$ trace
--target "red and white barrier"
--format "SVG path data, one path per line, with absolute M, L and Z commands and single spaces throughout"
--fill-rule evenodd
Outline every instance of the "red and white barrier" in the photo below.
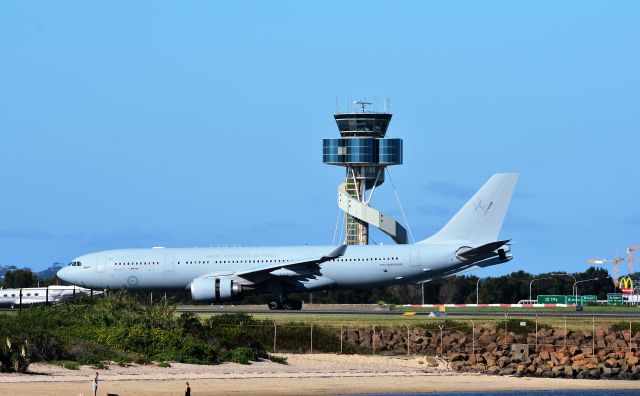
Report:
M 435 308 L 444 307 L 448 308 L 459 307 L 489 307 L 512 308 L 560 308 L 573 307 L 573 304 L 539 304 L 534 304 L 422 304 L 410 304 L 402 305 L 403 307 L 424 308 Z

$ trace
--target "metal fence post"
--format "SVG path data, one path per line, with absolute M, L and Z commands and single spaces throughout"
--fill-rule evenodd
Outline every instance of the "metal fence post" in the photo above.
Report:
M 313 324 L 311 324 L 310 329 L 310 353 L 313 353 Z
M 595 355 L 595 339 L 596 335 L 595 330 L 595 317 L 596 316 L 592 317 L 592 355 Z
M 444 356 L 444 352 L 443 335 L 443 327 L 442 325 L 438 325 L 440 329 L 440 333 L 441 351 L 441 355 Z
M 632 332 L 632 323 L 630 318 L 629 325 L 629 340 L 628 344 L 629 352 L 631 352 L 631 348 Z
M 372 354 L 375 354 L 375 345 L 376 347 L 375 341 L 376 327 L 374 324 L 373 328 L 372 339 Z
M 536 314 L 535 321 L 535 347 L 536 353 L 538 350 L 538 317 Z
M 406 341 L 407 347 L 407 356 L 411 355 L 410 354 L 410 330 L 408 324 L 407 327 L 407 343 Z
M 565 315 L 564 320 L 564 348 L 566 348 L 567 338 L 567 319 Z
M 340 354 L 343 354 L 343 326 L 341 323 L 340 336 Z
M 507 347 L 507 343 L 508 327 L 508 317 L 506 313 L 505 315 L 505 329 L 504 340 L 504 344 L 505 348 Z
M 475 328 L 474 321 L 471 321 L 472 325 L 472 349 L 471 353 L 474 354 L 475 354 Z
M 274 331 L 273 344 L 273 348 L 274 354 L 276 351 L 277 333 L 277 325 L 278 324 L 274 323 Z

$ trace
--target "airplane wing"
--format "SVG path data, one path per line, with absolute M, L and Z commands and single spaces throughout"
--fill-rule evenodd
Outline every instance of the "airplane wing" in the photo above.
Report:
M 311 257 L 287 263 L 274 263 L 263 267 L 255 268 L 233 272 L 219 273 L 211 273 L 200 276 L 203 277 L 230 276 L 242 278 L 252 283 L 259 283 L 271 277 L 278 276 L 290 277 L 293 276 L 303 276 L 311 271 L 317 270 L 320 264 L 334 259 L 343 256 L 347 250 L 347 245 L 342 245 L 325 255 L 318 257 Z
M 259 282 L 273 276 L 293 276 L 318 269 L 320 264 L 334 259 L 343 256 L 347 250 L 347 245 L 342 245 L 325 255 L 320 257 L 311 257 L 288 263 L 276 263 L 264 267 L 251 269 L 243 271 L 237 272 L 234 275 L 253 282 Z

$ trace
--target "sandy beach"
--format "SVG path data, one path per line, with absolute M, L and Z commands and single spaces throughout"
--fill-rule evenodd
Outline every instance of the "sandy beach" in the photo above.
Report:
M 478 374 L 463 374 L 450 371 L 442 362 L 436 367 L 429 364 L 424 357 L 404 357 L 316 354 L 299 355 L 279 354 L 287 357 L 288 364 L 284 365 L 271 362 L 261 362 L 245 365 L 230 363 L 214 366 L 205 366 L 174 363 L 168 368 L 162 368 L 155 365 L 134 365 L 127 367 L 112 365 L 106 370 L 97 370 L 100 374 L 99 395 L 184 395 L 184 381 L 190 381 L 193 395 L 237 395 L 244 394 L 267 395 L 325 395 L 359 393 L 400 393 L 466 391 L 533 390 L 553 390 L 640 389 L 639 381 L 550 379 L 544 378 L 526 378 L 491 376 Z M 82 366 L 80 370 L 68 370 L 61 367 L 45 364 L 32 364 L 29 369 L 34 373 L 26 375 L 0 373 L 0 396 L 35 395 L 60 395 L 87 396 L 91 394 L 91 382 L 96 370 L 88 366 Z

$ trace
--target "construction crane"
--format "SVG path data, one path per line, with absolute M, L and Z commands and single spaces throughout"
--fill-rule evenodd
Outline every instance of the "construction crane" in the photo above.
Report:
M 628 248 L 627 249 L 629 268 L 629 275 L 632 275 L 633 273 L 633 252 L 640 249 L 640 245 L 636 245 Z
M 613 271 L 614 273 L 613 280 L 615 287 L 618 287 L 619 278 L 619 263 L 625 260 L 624 258 L 615 256 L 617 257 L 610 259 L 589 259 L 588 262 L 590 264 L 598 264 L 613 263 Z

